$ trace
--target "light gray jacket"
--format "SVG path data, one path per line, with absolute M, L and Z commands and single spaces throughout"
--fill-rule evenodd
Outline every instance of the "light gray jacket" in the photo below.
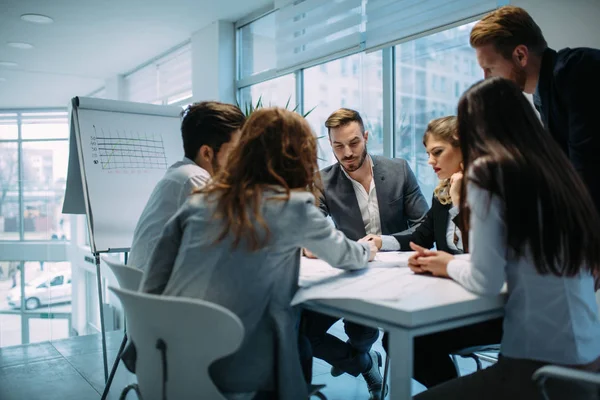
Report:
M 213 217 L 215 205 L 200 194 L 193 195 L 167 224 L 149 263 L 142 285 L 143 292 L 202 299 L 222 305 L 232 311 L 242 320 L 245 330 L 245 337 L 239 351 L 215 363 L 211 369 L 212 379 L 222 392 L 251 392 L 259 390 L 276 390 L 277 398 L 306 400 L 308 396 L 300 364 L 297 343 L 298 310 L 289 305 L 297 289 L 301 248 L 306 247 L 322 259 L 339 268 L 348 269 L 364 268 L 368 263 L 369 250 L 365 244 L 351 241 L 332 226 L 314 204 L 314 197 L 306 192 L 293 192 L 289 201 L 276 200 L 274 191 L 269 190 L 264 193 L 262 212 L 270 231 L 269 246 L 250 253 L 244 240 L 237 248 L 233 248 L 231 235 L 221 242 L 214 243 L 222 229 L 222 220 Z

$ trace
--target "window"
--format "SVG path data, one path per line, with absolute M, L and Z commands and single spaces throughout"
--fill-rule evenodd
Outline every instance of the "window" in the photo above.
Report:
M 22 113 L 21 116 L 23 120 L 21 127 L 22 139 L 68 139 L 69 134 L 69 130 L 64 128 L 68 125 L 67 113 L 63 112 L 45 112 L 43 113 Z
M 0 240 L 19 240 L 20 224 L 21 220 L 19 214 L 19 200 L 18 161 L 17 142 L 5 142 L 0 144 Z
M 126 100 L 137 102 L 157 104 L 170 104 L 178 102 L 191 97 L 192 79 L 192 65 L 191 46 L 188 42 L 177 49 L 142 67 L 129 74 L 124 77 L 126 92 Z
M 68 240 L 70 231 L 70 218 L 62 214 L 62 206 L 65 192 L 68 157 L 68 140 L 58 141 L 27 141 L 23 143 L 22 157 L 23 183 L 22 181 L 24 210 L 23 212 L 24 240 Z M 64 125 L 64 130 L 69 129 Z
M 423 135 L 430 119 L 455 113 L 461 86 L 461 76 L 469 75 L 464 85 L 464 89 L 483 77 L 480 69 L 472 71 L 472 65 L 476 65 L 476 57 L 469 45 L 469 34 L 474 22 L 401 44 L 395 47 L 396 74 L 396 101 L 399 106 L 395 109 L 395 156 L 406 159 L 411 166 L 427 199 L 431 198 L 432 192 L 438 181 L 427 161 L 427 156 L 422 144 Z M 454 92 L 447 84 L 455 80 Z M 408 92 L 408 87 L 416 87 L 416 93 Z M 414 82 L 406 82 L 413 76 Z
M 59 275 L 52 279 L 50 283 L 50 286 L 58 286 L 63 285 L 64 280 L 64 276 L 63 275 Z
M 4 300 L 0 304 L 0 347 L 60 339 L 70 337 L 71 285 L 63 283 L 71 278 L 71 264 L 67 262 L 13 261 L 0 261 L 0 299 Z M 53 313 L 52 317 L 48 319 L 48 313 Z M 21 293 L 26 294 L 22 300 Z
M 403 94 L 409 94 L 414 95 L 413 91 L 415 87 L 414 82 L 415 84 L 414 68 L 410 68 L 405 66 L 402 66 L 397 78 L 399 80 L 400 90 Z
M 353 55 L 326 63 L 326 69 L 318 66 L 304 70 L 304 110 L 309 110 L 317 106 L 307 118 L 319 138 L 320 156 L 320 168 L 332 164 L 336 161 L 329 143 L 327 130 L 323 124 L 332 112 L 343 106 L 357 110 L 361 114 L 366 129 L 369 133 L 368 149 L 371 154 L 383 154 L 383 85 L 381 76 L 378 72 L 382 65 L 382 52 L 378 51 L 367 54 L 363 53 Z M 317 89 L 325 86 L 326 92 Z M 345 75 L 341 74 L 342 68 L 345 68 Z
M 432 77 L 431 82 L 432 80 L 432 90 L 435 91 L 439 91 L 439 89 L 438 85 L 439 79 L 437 75 L 433 74 Z
M 19 115 L 21 122 L 21 139 L 0 141 L 0 240 L 64 240 L 68 239 L 70 229 L 69 224 L 70 219 L 61 214 L 67 171 L 68 154 L 69 150 L 67 114 L 64 110 L 53 112 L 23 112 Z M 18 124 L 13 128 L 18 132 Z
M 17 139 L 18 135 L 17 114 L 15 113 L 0 113 L 0 140 L 4 140 Z
M 289 109 L 296 107 L 296 96 L 295 77 L 292 73 L 284 76 L 246 87 L 240 90 L 240 103 L 243 111 L 249 105 L 255 106 L 260 98 L 264 107 L 273 106 L 285 107 L 287 104 Z
M 275 21 L 277 12 L 273 12 L 249 24 L 244 26 L 238 30 L 239 73 L 239 77 L 243 78 L 275 68 L 276 64 L 276 46 L 275 35 L 276 26 Z

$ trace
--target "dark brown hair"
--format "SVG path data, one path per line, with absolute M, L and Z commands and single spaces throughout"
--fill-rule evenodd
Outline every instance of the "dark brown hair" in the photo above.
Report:
M 502 78 L 491 78 L 475 84 L 462 95 L 458 107 L 458 128 L 464 166 L 469 181 L 503 200 L 507 247 L 518 257 L 530 250 L 537 271 L 541 274 L 551 273 L 558 276 L 577 274 L 583 266 L 593 271 L 600 270 L 600 218 L 585 186 L 567 157 L 550 135 L 544 129 L 529 102 L 513 82 Z M 466 190 L 467 185 L 463 185 L 460 206 L 463 219 L 467 217 Z M 462 237 L 468 244 L 468 233 Z
M 207 145 L 213 149 L 215 155 L 218 153 L 222 145 L 229 142 L 234 132 L 240 130 L 246 119 L 246 118 L 239 108 L 231 104 L 222 103 L 214 101 L 207 101 L 192 104 L 185 109 L 182 113 L 183 118 L 181 128 L 185 156 L 191 160 L 195 160 L 198 152 L 203 145 Z
M 483 17 L 473 28 L 470 34 L 470 45 L 475 48 L 492 44 L 501 55 L 507 59 L 511 59 L 514 49 L 520 45 L 525 45 L 532 52 L 540 56 L 547 47 L 547 43 L 540 28 L 529 14 L 522 8 L 514 6 L 503 6 Z
M 277 198 L 284 201 L 289 199 L 291 190 L 304 190 L 317 194 L 319 178 L 317 160 L 317 140 L 307 121 L 297 113 L 279 108 L 264 108 L 253 112 L 243 127 L 239 144 L 231 153 L 227 164 L 206 187 L 198 191 L 206 194 L 216 205 L 215 217 L 224 219 L 224 227 L 217 240 L 222 242 L 230 233 L 234 236 L 233 246 L 237 247 L 244 238 L 250 250 L 257 250 L 267 245 L 270 236 L 268 227 L 261 213 L 263 190 L 271 188 L 283 195 Z

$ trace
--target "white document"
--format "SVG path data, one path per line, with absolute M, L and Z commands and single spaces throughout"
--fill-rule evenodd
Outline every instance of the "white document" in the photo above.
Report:
M 304 287 L 311 285 L 322 280 L 338 276 L 339 275 L 345 273 L 345 270 L 338 269 L 333 267 L 321 259 L 312 259 L 305 257 L 301 257 L 301 263 L 299 281 L 299 286 Z
M 347 271 L 321 280 L 299 290 L 292 300 L 292 306 L 309 300 L 324 299 L 341 299 L 382 300 L 396 300 L 413 295 L 426 289 L 434 280 L 413 274 L 408 268 L 366 268 L 361 270 Z
M 318 259 L 301 258 L 301 264 L 299 282 L 301 288 L 297 293 L 292 301 L 292 305 L 298 304 L 308 300 L 319 299 L 350 298 L 368 300 L 396 300 L 416 293 L 425 289 L 434 280 L 415 275 L 407 268 L 409 258 L 412 252 L 382 252 L 377 254 L 375 260 L 369 263 L 367 268 L 351 271 L 334 268 L 322 260 Z
M 374 261 L 370 262 L 371 267 L 376 266 L 384 267 L 387 266 L 404 267 L 408 267 L 408 259 L 415 252 L 408 252 L 393 251 L 389 252 L 378 252 L 375 257 Z
M 302 257 L 300 270 L 299 285 L 302 287 L 308 286 L 322 280 L 337 276 L 346 272 L 342 270 L 333 267 L 321 259 L 311 259 L 306 257 Z M 368 268 L 385 268 L 408 267 L 408 257 L 414 252 L 381 252 L 376 254 L 375 260 L 368 263 Z

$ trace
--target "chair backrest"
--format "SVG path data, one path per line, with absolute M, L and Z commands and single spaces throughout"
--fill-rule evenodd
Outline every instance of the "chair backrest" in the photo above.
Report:
M 121 288 L 136 291 L 139 289 L 143 276 L 143 272 L 139 269 L 123 264 L 111 258 L 103 256 L 102 259 L 110 268 L 114 274 Z
M 234 313 L 218 305 L 201 300 L 153 295 L 110 287 L 111 291 L 120 299 L 128 319 L 128 331 L 137 351 L 136 374 L 141 394 L 144 400 L 163 400 L 163 387 L 167 400 L 184 399 L 225 399 L 215 386 L 210 377 L 208 369 L 213 362 L 235 352 L 241 344 L 244 334 L 244 329 L 241 321 Z M 164 365 L 160 346 L 163 341 L 165 345 L 165 361 Z M 167 380 L 163 386 L 163 372 L 166 368 Z

